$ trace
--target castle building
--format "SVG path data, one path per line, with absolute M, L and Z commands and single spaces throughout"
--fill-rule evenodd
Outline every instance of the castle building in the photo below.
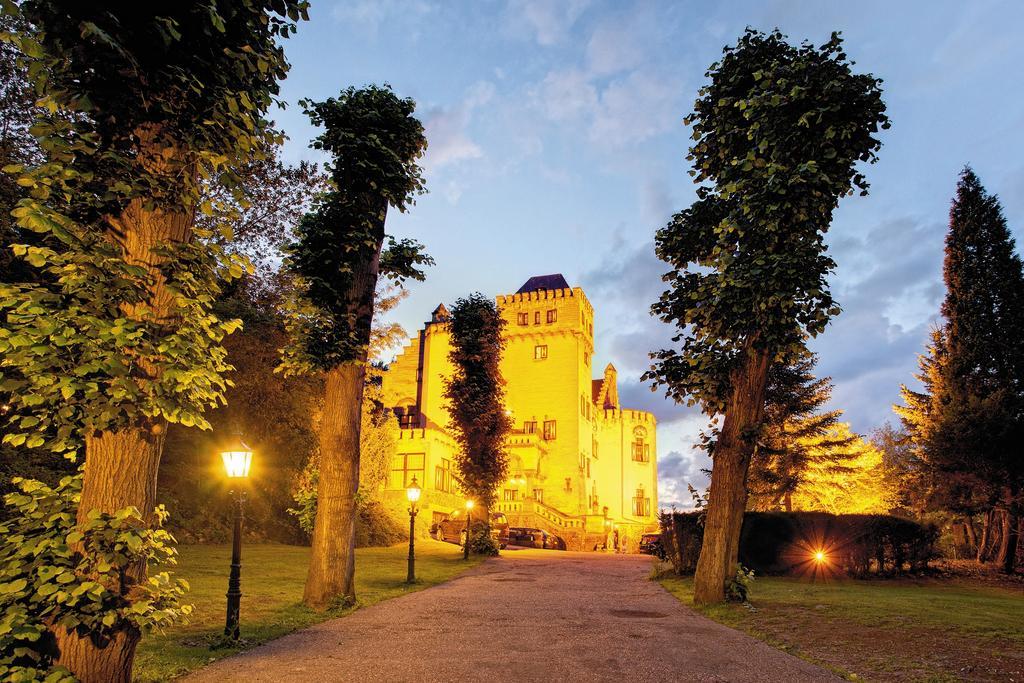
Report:
M 497 297 L 497 306 L 505 322 L 506 346 L 500 367 L 506 383 L 505 404 L 515 426 L 507 441 L 510 479 L 499 488 L 496 511 L 505 513 L 511 525 L 541 528 L 565 538 L 572 548 L 589 549 L 613 539 L 634 548 L 642 532 L 657 530 L 656 420 L 651 413 L 620 407 L 615 369 L 610 363 L 594 377 L 594 310 L 581 287 L 571 288 L 561 274 L 532 277 L 515 293 Z M 452 374 L 447 312 L 443 305 L 434 310 L 431 321 L 411 339 L 384 376 L 384 396 L 399 421 L 400 434 L 387 485 L 388 495 L 397 500 L 414 476 L 423 488 L 420 507 L 436 521 L 464 505 L 454 464 L 457 447 L 447 429 L 449 418 L 443 393 L 445 378 Z

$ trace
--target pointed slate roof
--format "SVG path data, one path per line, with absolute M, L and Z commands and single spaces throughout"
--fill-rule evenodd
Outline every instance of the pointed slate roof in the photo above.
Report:
M 562 274 L 550 274 L 548 275 L 534 276 L 529 278 L 519 289 L 516 293 L 519 294 L 543 290 L 556 290 L 569 289 L 570 287 Z

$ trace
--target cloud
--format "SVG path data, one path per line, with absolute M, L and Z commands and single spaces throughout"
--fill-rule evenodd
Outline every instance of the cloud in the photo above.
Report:
M 418 20 L 435 9 L 432 4 L 423 0 L 404 1 L 400 0 L 342 0 L 334 5 L 331 10 L 332 18 L 340 22 L 358 24 L 362 30 L 375 38 L 382 24 L 395 18 L 401 18 L 405 19 L 414 18 Z
M 563 41 L 576 21 L 589 4 L 589 0 L 510 0 L 508 7 L 508 11 L 516 21 L 526 27 L 539 45 L 551 46 Z
M 552 122 L 569 125 L 586 134 L 591 142 L 605 148 L 620 149 L 668 131 L 679 125 L 682 105 L 680 101 L 681 85 L 676 79 L 646 70 L 636 70 L 602 84 L 594 75 L 576 67 L 549 71 L 539 84 L 528 91 L 534 106 Z
M 640 36 L 634 31 L 624 28 L 620 22 L 604 22 L 595 29 L 586 47 L 586 60 L 589 73 L 597 75 L 608 75 L 631 69 L 644 62 L 644 47 Z
M 575 68 L 549 72 L 534 92 L 534 97 L 540 108 L 550 119 L 561 122 L 577 120 L 592 117 L 598 105 L 597 90 L 583 71 Z
M 480 81 L 469 88 L 465 97 L 458 105 L 450 108 L 436 108 L 429 110 L 425 118 L 424 126 L 428 144 L 427 152 L 423 164 L 429 173 L 438 171 L 447 166 L 463 161 L 484 158 L 484 150 L 469 136 L 468 129 L 474 110 L 486 105 L 493 100 L 496 90 L 494 85 L 487 81 Z
M 650 72 L 638 70 L 621 79 L 613 81 L 601 92 L 599 105 L 594 113 L 589 130 L 590 139 L 612 146 L 623 146 L 645 140 L 679 125 L 681 106 L 678 100 L 681 89 L 672 79 L 657 77 Z

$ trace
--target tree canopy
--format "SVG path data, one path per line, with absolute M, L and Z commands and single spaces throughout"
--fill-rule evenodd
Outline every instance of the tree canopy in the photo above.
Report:
M 450 357 L 454 371 L 445 386 L 444 395 L 448 402 L 451 432 L 460 448 L 456 460 L 465 492 L 486 510 L 495 503 L 497 487 L 507 477 L 508 459 L 504 441 L 513 424 L 504 406 L 504 380 L 499 369 L 505 342 L 502 332 L 504 323 L 493 300 L 477 292 L 454 302 L 448 324 L 451 335 Z
M 692 126 L 694 143 L 689 155 L 699 199 L 656 233 L 656 255 L 674 268 L 662 278 L 669 287 L 651 310 L 664 321 L 679 326 L 681 348 L 657 351 L 652 368 L 645 376 L 679 402 L 700 403 L 708 414 L 723 412 L 730 387 L 730 373 L 750 343 L 782 358 L 800 347 L 806 335 L 817 335 L 840 309 L 829 292 L 827 277 L 836 265 L 826 252 L 823 239 L 839 199 L 855 190 L 867 192 L 868 182 L 855 164 L 875 161 L 880 144 L 877 132 L 890 126 L 881 97 L 881 82 L 870 74 L 855 74 L 837 33 L 819 48 L 806 43 L 794 47 L 777 31 L 767 34 L 749 28 L 736 45 L 725 48 L 723 59 L 712 65 L 687 123 Z

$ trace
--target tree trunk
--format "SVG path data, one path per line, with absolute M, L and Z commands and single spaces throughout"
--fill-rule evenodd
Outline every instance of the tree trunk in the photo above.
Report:
M 1009 510 L 1005 510 L 1002 516 L 1002 535 L 998 554 L 996 562 L 1003 573 L 1012 574 L 1015 569 L 1017 546 L 1019 542 L 1019 518 Z
M 304 593 L 304 602 L 314 609 L 325 609 L 341 597 L 346 603 L 355 602 L 354 576 L 355 564 L 354 550 L 357 509 L 356 501 L 359 479 L 359 448 L 362 397 L 365 374 L 365 364 L 350 363 L 333 369 L 327 373 L 323 411 L 320 426 L 320 468 L 311 556 Z
M 324 610 L 340 599 L 346 604 L 354 603 L 356 499 L 359 483 L 360 437 L 363 393 L 376 289 L 387 208 L 385 204 L 378 213 L 379 221 L 374 230 L 375 251 L 364 250 L 366 258 L 354 265 L 350 292 L 346 293 L 348 311 L 354 321 L 354 333 L 362 349 L 354 359 L 333 368 L 327 372 L 323 414 L 320 426 L 320 468 L 317 505 L 309 567 L 304 592 L 304 604 L 315 609 Z
M 792 512 L 792 492 L 787 491 L 784 497 L 784 504 L 785 502 L 784 508 L 787 513 Z
M 702 545 L 694 582 L 694 602 L 699 605 L 718 603 L 724 599 L 725 584 L 734 574 L 738 558 L 739 537 L 747 498 L 747 475 L 758 429 L 763 420 L 765 389 L 770 358 L 766 352 L 748 348 L 742 366 L 733 373 L 731 396 L 727 405 L 720 434 L 714 449 L 711 483 Z
M 982 529 L 982 533 L 979 541 L 976 562 L 983 563 L 988 560 L 988 549 L 993 527 L 995 511 L 994 509 L 990 509 L 985 516 Z
M 86 438 L 84 476 L 77 518 L 81 525 L 93 509 L 110 514 L 133 505 L 150 524 L 156 504 L 157 473 L 166 429 L 164 420 L 153 420 L 116 432 L 99 432 Z M 176 207 L 172 209 L 149 207 L 146 199 L 139 198 L 131 201 L 120 215 L 107 217 L 109 238 L 120 246 L 127 262 L 145 267 L 153 279 L 148 301 L 138 304 L 126 303 L 121 310 L 128 317 L 157 324 L 171 324 L 177 313 L 171 292 L 159 270 L 163 259 L 151 251 L 156 247 L 191 240 L 194 212 Z M 81 683 L 129 683 L 136 648 L 140 635 L 135 629 L 125 628 L 106 643 L 57 627 L 54 632 L 60 651 L 57 664 L 67 667 Z M 139 141 L 139 161 L 150 173 L 183 173 L 179 150 L 161 141 L 155 127 L 142 127 L 137 133 Z M 127 593 L 131 586 L 147 580 L 147 568 L 143 562 L 128 571 L 121 593 Z M 148 383 L 159 379 L 157 369 L 141 363 L 137 369 L 139 382 Z
M 976 552 L 978 539 L 974 525 L 974 520 L 970 515 L 964 518 L 964 530 L 967 538 L 968 546 L 968 550 L 972 550 Z

